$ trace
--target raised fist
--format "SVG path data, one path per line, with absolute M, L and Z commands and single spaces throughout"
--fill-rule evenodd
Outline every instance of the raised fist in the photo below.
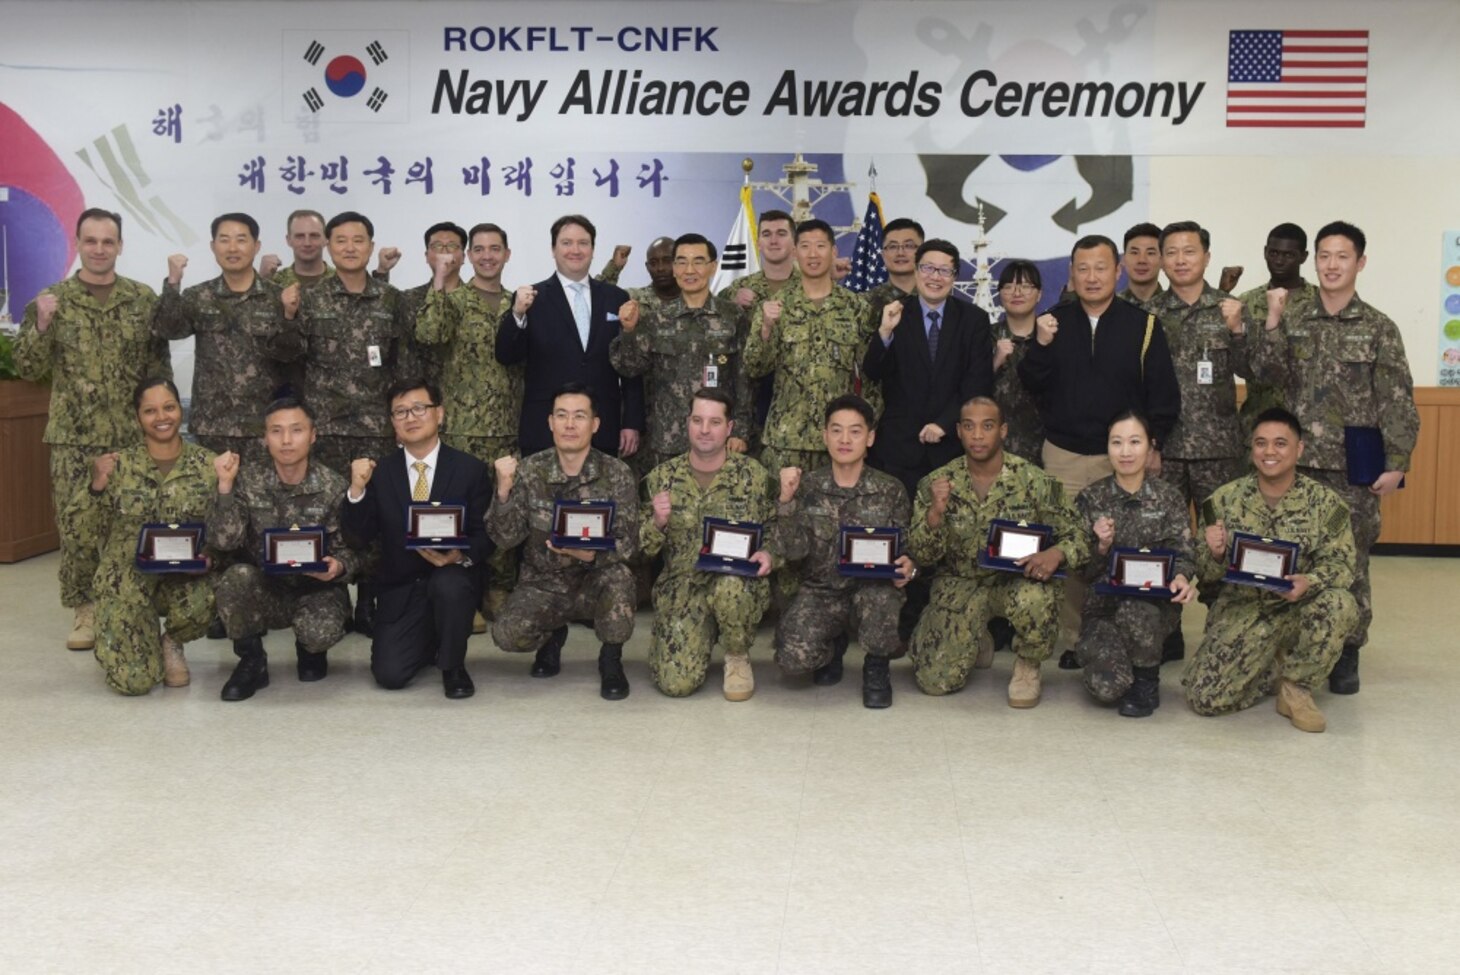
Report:
M 269 253 L 262 256 L 259 267 L 259 274 L 266 279 L 271 279 L 282 263 L 278 254 Z
M 631 245 L 623 244 L 618 244 L 614 248 L 611 258 L 611 262 L 620 270 L 626 267 L 627 261 L 631 253 L 632 249 Z
M 496 459 L 493 465 L 495 474 L 498 496 L 504 499 L 508 496 L 515 481 L 518 465 L 517 459 L 510 454 Z
M 833 267 L 833 280 L 838 282 L 844 279 L 851 273 L 852 267 L 852 263 L 850 258 L 839 257 L 834 260 Z
M 993 368 L 996 371 L 1002 368 L 1004 364 L 1012 354 L 1014 350 L 1014 344 L 1012 339 L 1005 338 L 998 340 L 995 344 L 995 350 Z
M 37 331 L 43 333 L 47 330 L 58 308 L 58 300 L 56 296 L 48 292 L 41 292 L 35 299 L 37 310 Z
M 1214 558 L 1220 561 L 1226 559 L 1227 543 L 1227 537 L 1223 521 L 1219 520 L 1205 528 L 1205 540 Z
M 117 452 L 107 452 L 93 459 L 93 475 L 91 487 L 93 491 L 99 492 L 105 489 L 109 480 L 117 465 L 118 457 Z
M 771 300 L 763 303 L 761 307 L 763 322 L 766 326 L 773 326 L 779 321 L 783 308 L 782 303 L 778 300 Z
M 899 301 L 892 301 L 885 305 L 882 312 L 879 330 L 884 338 L 890 336 L 899 324 L 903 313 L 903 304 Z
M 951 482 L 945 478 L 940 478 L 931 482 L 930 489 L 933 508 L 940 513 L 946 510 L 951 496 Z
M 534 303 L 536 295 L 536 289 L 528 284 L 517 289 L 514 296 L 513 312 L 515 316 L 524 316 Z
M 1243 317 L 1244 307 L 1241 301 L 1234 298 L 1226 298 L 1221 301 L 1220 308 L 1223 319 L 1229 331 L 1234 334 L 1241 334 L 1243 330 Z
M 395 247 L 385 247 L 379 252 L 378 265 L 378 270 L 383 273 L 388 274 L 400 260 L 401 256 L 401 251 Z
M 637 301 L 631 299 L 623 304 L 618 311 L 620 324 L 624 332 L 632 333 L 637 326 L 640 314 L 640 307 Z
M 666 490 L 654 495 L 651 500 L 654 524 L 661 531 L 667 527 L 672 507 L 670 493 Z
M 1236 286 L 1244 271 L 1244 266 L 1224 266 L 1221 270 L 1218 286 L 1220 290 L 1231 292 Z
M 1051 314 L 1047 313 L 1036 318 L 1036 339 L 1039 345 L 1046 346 L 1052 343 L 1059 329 L 1058 320 Z
M 450 266 L 454 259 L 452 254 L 432 252 L 429 257 L 433 273 L 434 284 L 443 285 L 449 272 Z
M 302 290 L 300 283 L 295 282 L 282 290 L 280 297 L 286 319 L 292 320 L 297 314 L 300 306 Z
M 351 479 L 350 494 L 357 497 L 363 494 L 373 475 L 376 465 L 376 461 L 366 458 L 358 458 L 352 460 L 350 469 L 351 473 Z
M 1098 541 L 1100 554 L 1106 554 L 1113 544 L 1115 535 L 1115 523 L 1111 518 L 1103 516 L 1095 520 L 1092 529 Z
M 1286 302 L 1289 294 L 1287 289 L 1283 288 L 1274 288 L 1267 291 L 1266 295 L 1267 301 L 1267 306 L 1270 318 L 1275 311 L 1279 316 L 1285 310 Z
M 215 456 L 213 466 L 217 476 L 220 493 L 229 493 L 237 477 L 240 466 L 240 458 L 238 454 L 232 451 L 225 451 Z
M 801 483 L 802 471 L 799 467 L 784 467 L 779 470 L 780 490 L 780 503 L 786 503 L 793 499 Z
M 189 259 L 183 254 L 172 254 L 167 259 L 168 271 L 167 280 L 176 287 L 181 281 Z
M 748 288 L 743 287 L 738 289 L 734 296 L 734 303 L 742 309 L 748 309 L 753 305 L 757 298 L 756 293 Z

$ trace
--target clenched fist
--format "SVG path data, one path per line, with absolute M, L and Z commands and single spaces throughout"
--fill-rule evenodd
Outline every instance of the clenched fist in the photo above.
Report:
M 1036 339 L 1039 345 L 1047 346 L 1052 343 L 1059 329 L 1058 320 L 1051 314 L 1047 313 L 1036 318 Z
M 529 285 L 518 287 L 515 293 L 513 307 L 514 316 L 525 316 L 535 301 L 536 289 Z
M 1241 301 L 1234 298 L 1225 298 L 1220 303 L 1220 308 L 1223 319 L 1229 331 L 1234 335 L 1240 335 L 1244 333 L 1243 317 L 1244 307 Z
M 357 458 L 352 461 L 350 469 L 351 473 L 350 495 L 357 498 L 363 495 L 376 467 L 376 461 L 366 458 Z
M 238 454 L 232 451 L 225 451 L 215 456 L 213 463 L 218 482 L 218 489 L 220 494 L 230 494 L 240 468 L 240 458 Z
M 793 499 L 797 492 L 801 483 L 802 471 L 799 467 L 784 467 L 779 470 L 780 490 L 780 495 L 779 499 L 781 503 L 788 503 Z
M 1221 270 L 1218 286 L 1220 290 L 1230 292 L 1234 290 L 1244 271 L 1244 266 L 1224 266 Z
M 295 282 L 283 289 L 280 296 L 285 318 L 292 321 L 296 317 L 300 307 L 302 288 L 299 282 Z
M 1103 555 L 1108 553 L 1113 544 L 1115 535 L 1115 523 L 1110 517 L 1102 516 L 1094 522 L 1092 529 L 1097 539 L 1099 553 Z
M 951 496 L 951 482 L 945 478 L 939 478 L 931 483 L 930 488 L 933 509 L 941 513 L 947 509 Z
M 748 309 L 753 305 L 756 300 L 757 296 L 755 292 L 748 288 L 742 287 L 735 294 L 733 299 L 736 305 L 742 309 Z
M 763 303 L 761 307 L 762 321 L 760 333 L 763 341 L 769 339 L 773 328 L 779 320 L 783 306 L 779 300 L 771 300 Z
M 168 272 L 167 281 L 175 287 L 179 285 L 188 262 L 187 256 L 183 254 L 174 254 L 167 257 Z
M 890 338 L 900 322 L 904 308 L 900 301 L 892 301 L 883 307 L 879 331 L 884 340 Z
M 632 249 L 631 245 L 623 244 L 618 244 L 614 248 L 611 258 L 611 262 L 620 270 L 626 267 L 627 261 L 631 253 Z
M 37 332 L 42 333 L 46 332 L 58 308 L 58 300 L 55 295 L 47 292 L 41 292 L 35 299 L 37 310 Z
M 433 273 L 433 285 L 436 290 L 441 290 L 445 283 L 449 272 L 450 266 L 454 259 L 452 254 L 431 252 L 430 257 L 430 262 Z
M 496 487 L 498 498 L 505 502 L 510 494 L 518 468 L 517 459 L 511 455 L 506 455 L 495 460 L 493 465 L 496 479 Z
M 1288 290 L 1284 288 L 1273 288 L 1266 292 L 1268 314 L 1266 328 L 1271 331 L 1276 328 L 1285 309 L 1288 296 Z
M 670 492 L 662 491 L 651 498 L 653 524 L 661 531 L 667 527 L 669 520 L 672 506 Z
M 266 279 L 270 279 L 282 264 L 280 257 L 276 254 L 271 253 L 262 255 L 259 267 L 259 274 Z
M 993 366 L 995 371 L 1000 370 L 1014 351 L 1014 344 L 1012 339 L 1005 338 L 998 340 L 995 344 L 995 350 Z
M 834 260 L 833 267 L 833 280 L 838 282 L 844 279 L 851 273 L 852 267 L 852 263 L 850 258 L 839 257 Z
M 1223 522 L 1219 520 L 1206 528 L 1205 533 L 1205 540 L 1213 557 L 1220 562 L 1226 558 L 1227 550 L 1227 536 Z
M 380 273 L 387 274 L 394 268 L 401 258 L 401 251 L 395 247 L 385 247 L 379 253 L 378 263 L 377 268 Z
M 637 326 L 640 314 L 640 307 L 638 302 L 632 299 L 623 304 L 618 311 L 619 320 L 623 331 L 631 334 Z
M 93 475 L 91 487 L 92 491 L 97 492 L 103 491 L 116 467 L 119 455 L 115 452 L 109 452 L 96 457 L 93 462 Z

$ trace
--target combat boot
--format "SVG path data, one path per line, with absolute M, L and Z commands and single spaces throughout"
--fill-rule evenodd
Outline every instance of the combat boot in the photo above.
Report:
M 889 662 L 887 658 L 868 655 L 864 658 L 863 671 L 863 707 L 875 709 L 888 708 L 892 703 Z
M 256 691 L 269 685 L 266 653 L 263 647 L 262 638 L 257 636 L 233 641 L 233 648 L 240 661 L 222 689 L 220 697 L 225 702 L 241 701 L 252 697 Z
M 973 666 L 975 670 L 988 669 L 992 666 L 996 650 L 995 640 L 992 636 L 984 635 L 976 636 L 977 650 Z
M 598 663 L 598 667 L 601 678 L 601 697 L 607 700 L 622 700 L 628 696 L 630 689 L 622 664 L 622 643 L 605 643 L 601 646 Z
M 205 637 L 210 640 L 220 640 L 227 639 L 227 635 L 226 626 L 219 616 L 215 616 L 210 623 Z
M 1021 657 L 1016 657 L 1012 678 L 1008 687 L 1008 702 L 1011 707 L 1022 709 L 1033 708 L 1039 703 L 1041 695 L 1040 664 Z
M 1079 670 L 1083 668 L 1078 655 L 1074 649 L 1069 649 L 1062 652 L 1057 665 L 1060 670 Z
M 849 645 L 849 636 L 844 633 L 835 638 L 833 642 L 833 655 L 827 663 L 815 669 L 812 680 L 816 686 L 833 686 L 841 681 L 844 672 L 843 659 Z
M 473 635 L 483 634 L 487 632 L 487 620 L 480 610 L 474 612 L 471 631 Z
M 358 582 L 357 586 L 356 601 L 352 626 L 353 631 L 367 638 L 373 638 L 374 634 L 375 605 L 373 584 L 367 582 Z
M 164 685 L 168 687 L 182 687 L 190 684 L 190 675 L 184 652 L 183 645 L 164 631 L 161 638 L 161 654 L 164 673 Z
M 1013 647 L 1013 642 L 1015 631 L 1013 624 L 1006 617 L 992 617 L 987 622 L 986 629 L 993 642 L 993 651 L 1011 651 Z
M 1160 705 L 1159 688 L 1159 668 L 1149 668 L 1156 672 L 1156 676 L 1138 674 L 1120 701 L 1118 711 L 1121 716 L 1140 718 L 1151 716 Z M 1143 671 L 1148 668 L 1138 668 Z
M 736 702 L 748 700 L 754 694 L 754 677 L 748 653 L 731 654 L 727 653 L 724 660 L 723 694 L 726 700 Z
M 506 605 L 509 594 L 508 590 L 493 588 L 488 590 L 484 603 L 483 614 L 487 620 L 496 620 Z
M 1304 732 L 1319 733 L 1326 731 L 1326 719 L 1313 701 L 1311 693 L 1306 689 L 1289 680 L 1283 679 L 1280 685 L 1276 703 L 1276 709 L 1280 715 L 1289 718 L 1293 726 Z
M 1345 646 L 1340 657 L 1331 671 L 1329 677 L 1329 689 L 1332 693 L 1344 695 L 1357 694 L 1360 689 L 1359 664 L 1359 648 L 1355 647 Z
M 328 673 L 328 664 L 327 651 L 312 653 L 306 650 L 301 642 L 296 641 L 297 679 L 302 682 L 312 682 L 324 679 Z M 267 686 L 267 674 L 264 682 L 263 686 Z
M 556 677 L 563 668 L 563 644 L 568 643 L 568 628 L 560 625 L 552 634 L 543 645 L 537 648 L 537 656 L 532 658 L 532 677 Z
M 1161 662 L 1165 663 L 1185 659 L 1185 649 L 1184 634 L 1179 626 L 1163 640 Z
M 75 607 L 73 627 L 68 636 L 66 645 L 69 650 L 80 651 L 93 649 L 95 645 L 95 611 L 93 603 L 85 603 Z

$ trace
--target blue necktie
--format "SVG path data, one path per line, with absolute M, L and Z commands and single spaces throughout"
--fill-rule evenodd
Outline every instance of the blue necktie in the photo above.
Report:
M 940 330 L 939 323 L 940 313 L 936 311 L 930 311 L 929 316 L 929 326 L 927 334 L 927 338 L 930 355 L 930 359 L 936 360 L 937 349 L 938 345 Z
M 587 285 L 581 282 L 570 284 L 574 293 L 573 302 L 573 313 L 581 344 L 585 351 L 589 342 L 590 320 L 590 307 L 585 292 Z

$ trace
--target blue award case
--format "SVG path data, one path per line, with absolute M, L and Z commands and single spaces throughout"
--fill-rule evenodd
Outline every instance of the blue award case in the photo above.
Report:
M 301 526 L 267 529 L 263 533 L 263 549 L 261 565 L 266 575 L 286 575 L 328 571 L 329 567 L 324 558 L 328 553 L 328 533 L 324 526 Z M 316 540 L 318 560 L 310 562 L 279 562 L 274 557 L 275 548 L 280 541 L 300 540 L 311 539 Z
M 894 561 L 904 553 L 905 534 L 903 529 L 896 527 L 877 527 L 841 525 L 839 536 L 839 557 L 838 572 L 842 576 L 883 580 L 898 580 L 902 578 Z M 888 543 L 889 559 L 886 563 L 855 563 L 850 560 L 853 540 L 884 540 Z
M 146 573 L 180 573 L 197 574 L 207 571 L 207 563 L 202 554 L 206 539 L 206 526 L 202 523 L 145 523 L 139 532 L 135 560 L 136 569 Z M 196 557 L 191 559 L 159 559 L 152 556 L 154 541 L 160 537 L 188 537 L 193 539 L 192 550 Z
M 1370 486 L 1386 471 L 1387 461 L 1382 433 L 1378 427 L 1345 426 L 1344 432 L 1347 478 L 1348 484 L 1356 486 Z M 1399 487 L 1403 488 L 1405 483 L 1402 477 Z
M 556 548 L 601 551 L 612 551 L 616 549 L 616 540 L 612 535 L 617 503 L 610 499 L 573 500 L 569 499 L 559 499 L 554 503 L 553 530 L 550 537 L 551 544 Z M 602 513 L 604 520 L 604 529 L 602 536 L 572 535 L 565 533 L 566 515 L 573 512 Z
M 1052 546 L 1054 531 L 1051 526 L 1035 523 L 1002 519 L 993 519 L 990 523 L 989 533 L 985 546 L 980 550 L 977 561 L 981 568 L 1023 575 L 1025 569 L 1013 559 L 1001 557 L 995 554 L 1000 550 L 1000 544 L 1003 533 L 1008 532 L 1040 536 L 1039 551 L 1043 551 Z M 1067 575 L 1062 568 L 1052 573 L 1052 578 L 1063 578 Z
M 1154 599 L 1168 601 L 1174 596 L 1168 585 L 1173 577 L 1173 567 L 1177 553 L 1171 549 L 1155 548 L 1114 547 L 1110 552 L 1107 581 L 1094 584 L 1091 588 L 1094 592 L 1105 595 Z M 1166 584 L 1161 586 L 1137 586 L 1121 584 L 1115 581 L 1123 577 L 1122 562 L 1128 559 L 1163 562 Z
M 1278 539 L 1268 538 L 1247 532 L 1233 531 L 1229 548 L 1226 571 L 1223 577 L 1223 582 L 1264 589 L 1280 593 L 1292 591 L 1293 583 L 1282 577 L 1295 573 L 1300 546 L 1294 542 Z M 1249 547 L 1281 555 L 1284 560 L 1283 572 L 1275 576 L 1248 572 L 1240 570 L 1242 552 Z
M 443 550 L 470 548 L 470 542 L 465 532 L 466 506 L 461 503 L 432 501 L 428 502 L 415 502 L 408 505 L 406 513 L 406 528 L 405 547 L 410 550 L 422 549 Z M 424 536 L 416 530 L 418 518 L 422 515 L 441 515 L 454 514 L 456 518 L 457 535 Z
M 719 554 L 712 554 L 712 542 L 714 534 L 723 531 L 750 536 L 748 551 L 753 553 L 762 547 L 763 526 L 758 523 L 710 517 L 703 518 L 702 534 L 702 546 L 695 568 L 700 571 L 754 577 L 760 573 L 760 565 L 752 560 Z

